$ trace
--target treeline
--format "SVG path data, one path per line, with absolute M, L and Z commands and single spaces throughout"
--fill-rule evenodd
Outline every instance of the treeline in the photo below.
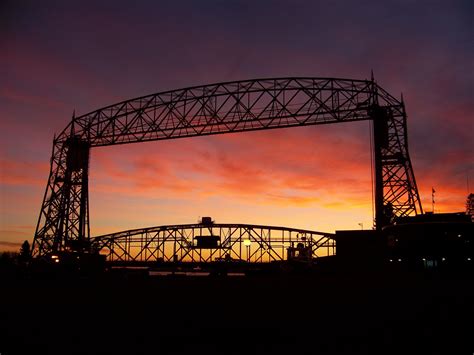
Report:
M 18 276 L 23 274 L 30 260 L 30 246 L 27 240 L 22 245 L 18 252 L 14 252 L 8 251 L 0 252 L 0 277 Z

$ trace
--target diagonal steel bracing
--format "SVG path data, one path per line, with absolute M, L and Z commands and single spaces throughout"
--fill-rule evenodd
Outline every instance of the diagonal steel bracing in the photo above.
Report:
M 159 261 L 168 262 L 191 262 L 195 263 L 216 261 L 228 255 L 234 260 L 258 262 L 268 262 L 286 260 L 286 252 L 289 247 L 295 247 L 299 242 L 311 248 L 312 257 L 316 258 L 320 256 L 334 255 L 335 249 L 335 242 L 332 234 L 291 228 L 241 224 L 215 224 L 210 225 L 196 224 L 162 226 L 131 230 L 91 238 L 93 250 L 105 253 L 109 262 L 130 263 L 155 263 Z M 211 235 L 218 237 L 220 242 L 215 247 L 202 249 L 195 246 L 195 237 Z M 245 241 L 249 241 L 248 249 L 245 245 Z
M 272 79 L 259 79 L 212 84 L 164 92 L 127 100 L 74 118 L 64 130 L 54 139 L 50 172 L 33 243 L 33 256 L 40 256 L 54 251 L 87 249 L 90 236 L 89 228 L 88 185 L 89 153 L 91 148 L 121 144 L 238 132 L 367 120 L 374 121 L 375 193 L 376 221 L 377 228 L 390 224 L 394 217 L 416 214 L 422 210 L 408 151 L 406 116 L 404 104 L 389 94 L 372 80 L 359 80 L 328 78 L 276 78 Z

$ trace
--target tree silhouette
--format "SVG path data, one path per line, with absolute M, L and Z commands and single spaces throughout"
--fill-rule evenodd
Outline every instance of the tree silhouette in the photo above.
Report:
M 28 241 L 26 240 L 25 240 L 22 245 L 20 249 L 19 259 L 21 262 L 25 262 L 29 260 L 30 256 L 30 245 Z

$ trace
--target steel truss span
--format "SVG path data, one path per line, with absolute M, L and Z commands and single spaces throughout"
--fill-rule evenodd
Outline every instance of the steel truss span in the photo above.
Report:
M 69 250 L 85 250 L 90 239 L 89 217 L 88 181 L 90 148 L 103 146 L 227 133 L 366 120 L 372 120 L 374 129 L 375 195 L 376 225 L 379 229 L 391 223 L 394 217 L 416 214 L 422 210 L 408 151 L 405 103 L 396 99 L 382 88 L 373 80 L 358 80 L 327 78 L 276 78 L 272 79 L 258 79 L 205 85 L 154 94 L 120 102 L 72 119 L 68 126 L 54 138 L 50 172 L 33 242 L 32 256 L 39 256 L 58 251 Z
M 159 262 L 180 262 L 203 263 L 218 261 L 270 262 L 287 260 L 288 251 L 303 252 L 294 256 L 302 260 L 308 260 L 322 256 L 335 255 L 335 243 L 333 239 L 333 234 L 291 228 L 240 224 L 212 224 L 208 225 L 202 224 L 171 225 L 124 231 L 92 238 L 92 246 L 95 250 L 107 255 L 107 260 L 112 263 L 146 263 L 153 264 Z

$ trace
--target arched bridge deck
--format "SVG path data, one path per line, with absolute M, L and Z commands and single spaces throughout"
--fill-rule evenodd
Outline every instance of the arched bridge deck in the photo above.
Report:
M 117 264 L 126 264 L 181 263 L 207 263 L 219 261 L 262 263 L 287 260 L 289 254 L 299 260 L 306 260 L 335 254 L 335 243 L 333 234 L 300 229 L 282 227 L 244 224 L 196 223 L 198 224 L 169 225 L 130 230 L 99 236 L 91 239 L 93 248 L 106 255 L 108 263 Z

